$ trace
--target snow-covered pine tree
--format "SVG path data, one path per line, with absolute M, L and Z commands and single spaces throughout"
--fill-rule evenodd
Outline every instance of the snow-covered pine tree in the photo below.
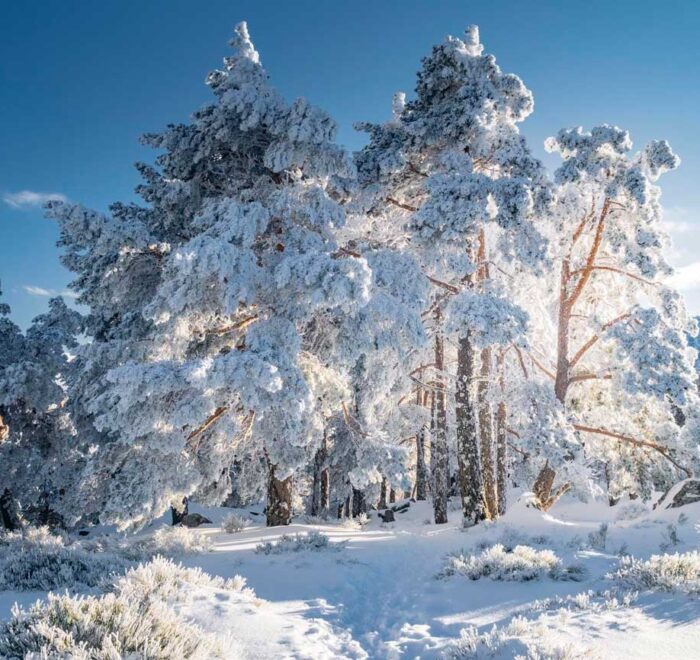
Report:
M 532 96 L 517 76 L 502 73 L 492 56 L 484 55 L 476 27 L 471 26 L 464 41 L 450 37 L 425 58 L 417 79 L 416 98 L 407 103 L 401 94 L 395 98 L 395 119 L 384 125 L 360 125 L 371 137 L 357 160 L 360 180 L 370 200 L 368 211 L 387 232 L 402 235 L 404 246 L 420 259 L 424 272 L 435 286 L 428 312 L 433 319 L 434 355 L 416 368 L 423 386 L 433 390 L 432 479 L 435 522 L 446 522 L 448 467 L 446 396 L 447 379 L 443 334 L 447 330 L 457 338 L 456 383 L 454 393 L 459 479 L 465 521 L 474 523 L 486 515 L 481 462 L 487 462 L 489 516 L 497 513 L 496 477 L 504 481 L 505 451 L 495 452 L 490 434 L 491 412 L 487 388 L 479 388 L 482 424 L 478 423 L 474 390 L 480 356 L 482 377 L 491 382 L 492 346 L 509 346 L 524 334 L 525 314 L 508 299 L 507 288 L 489 276 L 489 263 L 507 261 L 513 268 L 535 268 L 545 260 L 546 245 L 531 220 L 544 209 L 549 197 L 543 169 L 527 148 L 516 126 L 532 111 Z M 497 469 L 490 457 L 497 454 L 502 465 Z
M 71 205 L 52 204 L 49 212 L 61 222 L 66 264 L 79 275 L 74 286 L 91 309 L 93 343 L 82 354 L 81 408 L 100 434 L 86 483 L 103 494 L 95 501 L 104 519 L 123 525 L 144 522 L 193 493 L 202 501 L 219 501 L 229 492 L 229 468 L 242 451 L 251 459 L 240 465 L 267 464 L 268 524 L 288 524 L 291 514 L 292 472 L 302 464 L 308 465 L 322 436 L 323 421 L 302 364 L 307 355 L 304 334 L 321 311 L 337 310 L 350 314 L 367 300 L 371 274 L 364 259 L 340 253 L 332 232 L 345 221 L 342 207 L 325 193 L 330 175 L 351 176 L 353 166 L 343 151 L 332 142 L 336 125 L 326 114 L 300 99 L 289 105 L 271 86 L 243 23 L 231 42 L 234 52 L 207 80 L 217 100 L 194 113 L 190 124 L 170 126 L 162 133 L 144 136 L 145 143 L 164 150 L 154 166 L 138 166 L 146 182 L 137 189 L 149 206 L 115 204 L 110 218 Z
M 652 487 L 661 488 L 683 473 L 697 448 L 696 425 L 679 428 L 674 410 L 690 415 L 697 406 L 696 376 L 693 367 L 694 351 L 688 348 L 686 332 L 696 333 L 695 321 L 688 318 L 681 297 L 664 283 L 671 270 L 662 255 L 667 239 L 661 225 L 660 189 L 655 183 L 661 174 L 677 167 L 680 161 L 665 141 L 653 141 L 638 153 L 631 153 L 632 144 L 628 132 L 606 124 L 585 132 L 580 128 L 563 130 L 545 143 L 549 150 L 560 154 L 564 161 L 556 173 L 556 198 L 550 228 L 556 263 L 549 284 L 549 297 L 541 287 L 537 295 L 556 311 L 555 319 L 544 314 L 535 337 L 539 360 L 533 356 L 534 369 L 546 380 L 550 380 L 557 402 L 564 407 L 589 456 L 601 463 L 611 499 L 626 493 L 648 495 Z M 556 466 L 548 465 L 550 473 L 540 497 L 552 503 L 553 467 L 564 466 L 572 457 L 565 451 Z
M 67 307 L 61 298 L 51 298 L 47 312 L 35 318 L 25 334 L 9 319 L 10 307 L 0 303 L 0 418 L 3 431 L 0 435 L 0 483 L 3 489 L 2 516 L 5 525 L 17 524 L 17 513 L 32 523 L 58 525 L 64 498 L 74 498 L 82 458 L 71 422 L 65 406 L 66 394 L 65 383 L 71 368 L 67 351 L 76 349 L 76 336 L 81 332 L 81 315 Z

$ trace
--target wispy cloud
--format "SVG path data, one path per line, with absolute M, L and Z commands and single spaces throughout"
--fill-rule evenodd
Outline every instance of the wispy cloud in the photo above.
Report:
M 684 234 L 693 231 L 697 231 L 698 225 L 695 215 L 689 208 L 678 206 L 664 208 L 662 225 L 672 235 Z
M 78 297 L 76 293 L 70 290 L 66 289 L 59 291 L 53 289 L 49 289 L 33 285 L 24 285 L 23 287 L 24 291 L 30 295 L 42 297 L 50 297 L 61 296 L 74 299 Z
M 67 197 L 60 193 L 50 193 L 38 192 L 27 190 L 23 190 L 13 193 L 5 193 L 2 198 L 3 202 L 12 208 L 21 210 L 24 209 L 39 207 L 49 201 L 55 200 L 62 201 L 67 201 Z

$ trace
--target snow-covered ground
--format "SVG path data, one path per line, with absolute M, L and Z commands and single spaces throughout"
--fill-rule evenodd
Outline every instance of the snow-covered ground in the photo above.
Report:
M 398 514 L 395 523 L 384 524 L 373 514 L 365 526 L 321 522 L 297 523 L 285 528 L 264 528 L 262 518 L 240 510 L 254 522 L 245 530 L 229 534 L 220 525 L 231 509 L 198 509 L 215 522 L 198 530 L 212 540 L 212 551 L 180 558 L 183 564 L 225 578 L 242 575 L 256 595 L 203 587 L 194 589 L 188 599 L 173 606 L 181 615 L 218 636 L 229 658 L 349 658 L 441 657 L 458 652 L 454 642 L 463 630 L 475 627 L 479 630 L 465 633 L 461 657 L 644 658 L 700 658 L 700 598 L 677 593 L 633 590 L 606 577 L 627 553 L 646 560 L 652 554 L 696 551 L 700 537 L 700 503 L 666 511 L 647 511 L 634 502 L 616 506 L 560 504 L 547 515 L 518 503 L 499 522 L 465 530 L 459 529 L 459 512 L 451 512 L 452 523 L 439 526 L 430 523 L 430 503 L 413 502 L 406 513 Z M 519 544 L 556 553 L 564 567 L 576 567 L 573 580 L 554 579 L 547 574 L 525 581 L 471 579 L 460 573 L 439 577 L 448 555 L 462 551 L 466 556 L 479 554 L 497 542 L 508 550 Z M 329 537 L 332 547 L 267 554 L 256 550 L 259 543 L 276 542 L 285 534 L 307 534 L 316 530 Z M 0 593 L 2 616 L 7 617 L 14 599 L 26 605 L 43 593 Z M 495 625 L 498 629 L 491 638 L 484 637 Z M 463 650 L 477 648 L 473 657 Z

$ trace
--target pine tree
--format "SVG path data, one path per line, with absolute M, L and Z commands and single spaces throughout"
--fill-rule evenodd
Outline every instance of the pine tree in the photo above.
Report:
M 66 407 L 66 381 L 70 376 L 71 366 L 66 353 L 77 347 L 76 338 L 82 327 L 80 315 L 67 307 L 61 298 L 51 298 L 48 312 L 35 318 L 25 334 L 9 319 L 10 309 L 6 304 L 0 304 L 0 417 L 4 431 L 0 440 L 0 482 L 3 486 L 2 516 L 6 526 L 16 524 L 18 514 L 36 524 L 61 524 L 64 499 L 74 497 L 83 457 Z
M 254 459 L 241 465 L 267 463 L 268 524 L 287 524 L 291 516 L 291 476 L 298 466 L 309 463 L 322 435 L 322 423 L 303 369 L 305 331 L 320 310 L 339 309 L 348 314 L 367 300 L 370 274 L 365 260 L 338 255 L 333 230 L 344 222 L 343 208 L 325 192 L 330 175 L 352 175 L 352 165 L 343 151 L 332 143 L 336 126 L 326 114 L 300 99 L 289 105 L 270 85 L 244 24 L 240 24 L 231 43 L 235 53 L 207 79 L 216 101 L 195 112 L 191 124 L 170 126 L 163 133 L 144 136 L 145 143 L 164 150 L 154 166 L 138 166 L 145 181 L 137 190 L 149 206 L 114 204 L 110 218 L 70 205 L 53 204 L 49 212 L 60 220 L 67 265 L 79 275 L 74 285 L 91 309 L 93 343 L 84 350 L 80 406 L 98 433 L 99 449 L 93 458 L 88 486 L 104 492 L 94 500 L 104 519 L 123 524 L 144 522 L 195 493 L 200 501 L 222 501 L 230 490 L 229 467 L 244 454 Z

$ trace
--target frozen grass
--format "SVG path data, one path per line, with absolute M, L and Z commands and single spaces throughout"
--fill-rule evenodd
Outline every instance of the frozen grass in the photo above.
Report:
M 235 513 L 229 513 L 222 523 L 222 529 L 227 533 L 231 534 L 240 532 L 247 528 L 251 523 L 250 519 Z
M 673 554 L 654 555 L 645 561 L 632 557 L 621 557 L 618 569 L 607 576 L 620 584 L 634 589 L 676 592 L 694 595 L 700 594 L 700 552 L 693 551 L 681 554 L 677 553 Z
M 563 567 L 562 562 L 552 550 L 538 550 L 529 546 L 519 545 L 507 550 L 502 544 L 496 544 L 476 555 L 460 553 L 448 556 L 438 577 L 449 577 L 455 575 L 462 575 L 476 581 L 484 576 L 497 581 L 530 581 L 547 576 L 557 580 L 581 580 L 583 571 L 577 567 Z
M 307 534 L 282 535 L 277 542 L 267 542 L 257 545 L 255 549 L 255 553 L 268 555 L 273 554 L 295 553 L 305 551 L 339 551 L 344 547 L 344 543 L 338 543 L 332 544 L 327 536 L 316 531 L 312 531 Z
M 244 591 L 245 581 L 238 576 L 230 580 L 210 577 L 198 569 L 186 569 L 160 557 L 149 564 L 133 569 L 107 586 L 109 592 L 101 596 L 74 596 L 49 594 L 46 602 L 38 602 L 27 610 L 14 606 L 11 620 L 0 625 L 0 657 L 55 657 L 90 660 L 112 660 L 123 657 L 163 659 L 170 658 L 214 658 L 222 655 L 215 638 L 178 616 L 168 603 L 186 600 L 193 588 L 208 587 L 237 591 Z

